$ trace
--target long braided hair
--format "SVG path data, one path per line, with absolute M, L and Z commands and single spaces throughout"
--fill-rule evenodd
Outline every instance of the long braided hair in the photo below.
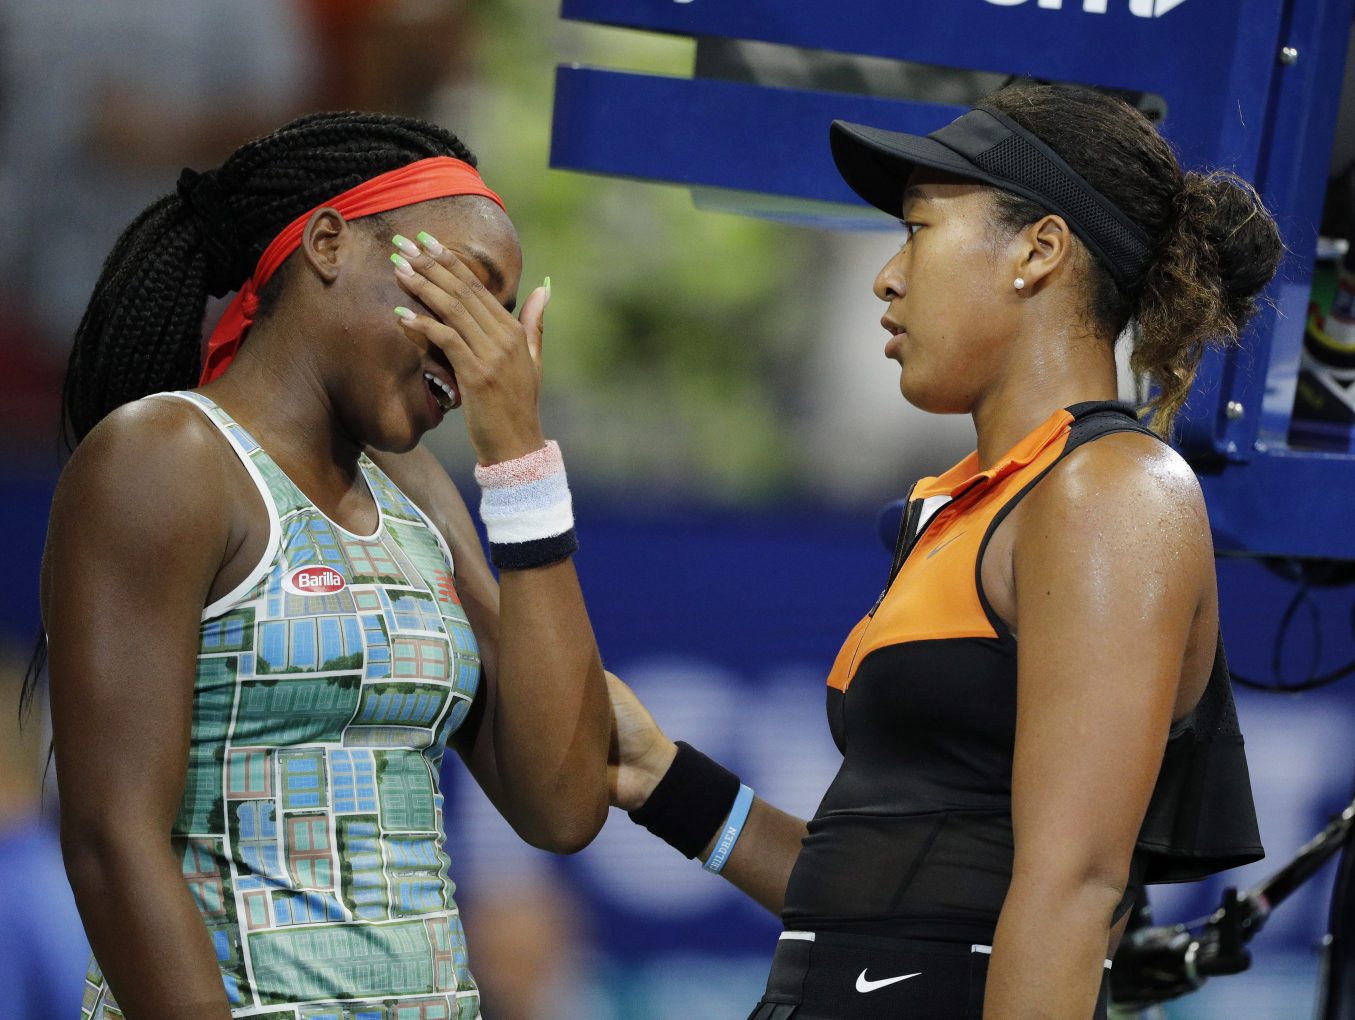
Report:
M 269 243 L 289 222 L 332 197 L 390 170 L 433 156 L 452 156 L 474 166 L 475 157 L 456 136 L 437 126 L 410 118 L 376 113 L 325 112 L 306 115 L 236 150 L 218 169 L 200 173 L 185 169 L 174 192 L 153 202 L 124 230 L 107 258 L 74 338 L 62 389 L 62 435 L 72 449 L 113 409 L 152 393 L 195 386 L 200 372 L 202 329 L 208 295 L 220 297 L 241 287 Z M 46 634 L 41 631 L 22 686 L 19 708 L 21 719 L 28 713 L 46 658 Z M 284 273 L 277 273 L 260 292 L 257 318 L 264 316 L 283 285 Z

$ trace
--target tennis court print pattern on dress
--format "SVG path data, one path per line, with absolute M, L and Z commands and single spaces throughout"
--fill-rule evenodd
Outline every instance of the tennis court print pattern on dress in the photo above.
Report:
M 446 739 L 465 719 L 480 679 L 479 649 L 453 586 L 450 551 L 419 509 L 364 455 L 360 464 L 381 516 L 375 534 L 360 537 L 340 528 L 311 503 L 246 432 L 215 404 L 198 394 L 177 394 L 196 404 L 233 444 L 270 512 L 270 549 L 249 579 L 202 614 L 186 789 L 171 837 L 187 883 L 211 937 L 234 1016 L 273 1020 L 476 1020 L 480 996 L 468 969 L 465 939 L 448 872 L 438 775 Z M 95 962 L 90 963 L 81 1018 L 98 1020 L 122 1017 Z

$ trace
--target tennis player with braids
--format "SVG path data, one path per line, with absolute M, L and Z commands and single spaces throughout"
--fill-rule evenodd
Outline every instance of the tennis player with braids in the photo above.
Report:
M 572 564 L 574 527 L 560 450 L 543 439 L 538 413 L 542 323 L 549 287 L 534 289 L 513 317 L 522 259 L 512 222 L 456 137 L 426 123 L 375 114 L 314 114 L 240 148 L 217 171 L 189 172 L 129 227 L 110 255 L 75 340 L 64 390 L 65 418 L 77 444 L 56 491 L 42 576 L 65 862 L 94 953 L 82 1015 L 100 1020 L 224 1020 L 229 1017 L 476 1018 L 480 1008 L 448 869 L 438 770 L 448 742 L 517 833 L 535 846 L 568 853 L 587 845 L 605 819 L 608 718 L 604 677 Z M 496 584 L 461 496 L 418 440 L 459 404 L 475 453 Z M 200 342 L 207 296 L 237 292 L 217 326 L 200 372 Z
M 887 587 L 844 643 L 828 678 L 828 721 L 844 762 L 808 824 L 758 800 L 734 775 L 687 745 L 671 743 L 622 682 L 610 677 L 617 745 L 612 796 L 634 819 L 746 892 L 785 921 L 764 995 L 751 1020 L 1104 1018 L 1108 971 L 1135 890 L 1142 882 L 1190 880 L 1261 856 L 1244 754 L 1222 654 L 1210 529 L 1196 478 L 1162 438 L 1184 401 L 1206 342 L 1236 340 L 1282 255 L 1277 229 L 1252 189 L 1232 175 L 1183 173 L 1166 143 L 1135 109 L 1103 93 L 1027 84 L 1001 91 L 929 137 L 836 122 L 830 138 L 837 167 L 858 195 L 903 220 L 904 243 L 873 282 L 905 399 L 930 412 L 972 414 L 978 450 L 950 470 L 913 486 Z M 1135 329 L 1134 365 L 1157 385 L 1151 432 L 1117 396 L 1113 345 L 1127 325 Z

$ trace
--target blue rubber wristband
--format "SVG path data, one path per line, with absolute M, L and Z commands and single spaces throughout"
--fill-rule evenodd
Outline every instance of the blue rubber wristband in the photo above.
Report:
M 731 854 L 745 824 L 753 802 L 754 796 L 753 790 L 749 786 L 741 784 L 740 789 L 711 854 L 703 866 L 705 870 L 713 874 L 719 874 Z

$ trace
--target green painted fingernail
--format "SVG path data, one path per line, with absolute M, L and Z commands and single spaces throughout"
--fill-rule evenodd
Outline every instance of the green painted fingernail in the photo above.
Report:
M 405 255 L 411 258 L 416 257 L 421 253 L 417 245 L 401 235 L 397 234 L 392 239 L 392 243 Z
M 394 263 L 397 273 L 404 276 L 413 276 L 414 272 L 412 266 L 404 256 L 397 252 L 390 254 L 390 259 Z
M 416 314 L 411 310 L 403 306 L 395 306 L 394 311 L 395 315 L 403 322 L 407 324 L 414 322 L 416 318 Z
M 543 282 L 543 286 L 549 299 L 551 293 L 551 277 L 546 276 Z
M 443 251 L 443 247 L 439 241 L 426 231 L 422 231 L 417 234 L 417 238 L 419 242 L 430 255 L 435 255 L 439 254 Z

